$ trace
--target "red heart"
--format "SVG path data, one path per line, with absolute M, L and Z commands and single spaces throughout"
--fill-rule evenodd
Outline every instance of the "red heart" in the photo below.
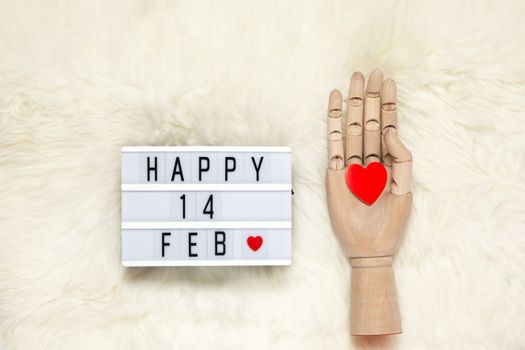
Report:
M 346 183 L 350 190 L 356 197 L 369 206 L 373 204 L 381 194 L 386 186 L 387 176 L 386 168 L 380 162 L 374 162 L 369 164 L 366 168 L 358 164 L 353 164 L 347 169 L 346 176 Z
M 263 238 L 260 236 L 249 236 L 247 239 L 247 243 L 251 250 L 256 251 L 262 246 L 263 242 Z

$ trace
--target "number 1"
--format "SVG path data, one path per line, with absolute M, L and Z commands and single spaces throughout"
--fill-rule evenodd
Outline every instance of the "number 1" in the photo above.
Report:
M 186 209 L 185 211 L 186 201 L 185 202 L 186 197 L 185 194 L 184 194 L 180 196 L 180 198 L 182 201 L 182 218 L 185 219 L 186 217 Z

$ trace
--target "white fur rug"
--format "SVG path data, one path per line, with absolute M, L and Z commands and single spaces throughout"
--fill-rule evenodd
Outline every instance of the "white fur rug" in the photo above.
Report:
M 8 349 L 344 349 L 355 348 L 430 349 L 525 349 L 525 3 L 521 1 L 345 1 L 331 2 L 211 1 L 207 2 L 133 1 L 46 2 L 2 0 L 0 15 L 0 345 Z M 120 147 L 127 145 L 288 145 L 294 151 L 293 266 L 277 268 L 123 268 L 120 263 Z M 398 82 L 400 134 L 414 155 L 414 205 L 407 234 L 394 262 L 404 333 L 396 337 L 352 338 L 349 334 L 349 266 L 331 230 L 325 200 L 325 112 L 328 92 L 334 87 L 346 91 L 353 70 L 367 72 L 378 66 Z

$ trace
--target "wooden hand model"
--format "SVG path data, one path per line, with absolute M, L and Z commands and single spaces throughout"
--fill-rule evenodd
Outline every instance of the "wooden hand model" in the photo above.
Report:
M 329 211 L 333 227 L 345 252 L 350 258 L 352 269 L 351 304 L 351 334 L 358 335 L 398 334 L 402 332 L 400 315 L 392 266 L 392 257 L 400 242 L 411 209 L 412 195 L 410 191 L 412 160 L 411 154 L 397 136 L 396 87 L 394 80 L 388 79 L 383 82 L 383 73 L 379 70 L 373 70 L 365 87 L 364 76 L 359 72 L 354 73 L 351 79 L 346 114 L 346 138 L 343 133 L 342 98 L 340 91 L 335 90 L 330 93 L 327 123 L 328 127 L 328 166 L 326 180 Z

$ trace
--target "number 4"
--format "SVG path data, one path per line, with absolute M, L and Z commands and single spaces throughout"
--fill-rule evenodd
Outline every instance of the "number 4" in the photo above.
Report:
M 209 197 L 203 210 L 203 214 L 205 215 L 209 215 L 211 220 L 212 219 L 213 219 L 214 210 L 213 209 L 213 195 L 212 193 Z

